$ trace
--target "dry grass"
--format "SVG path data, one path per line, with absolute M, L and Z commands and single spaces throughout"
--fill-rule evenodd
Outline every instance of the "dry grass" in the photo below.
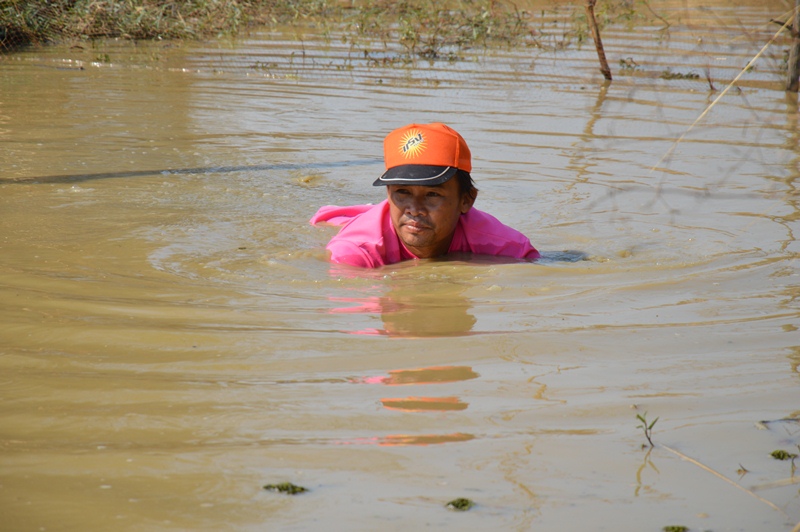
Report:
M 282 25 L 311 26 L 328 33 L 344 34 L 350 41 L 363 40 L 400 43 L 410 56 L 441 58 L 465 48 L 495 46 L 539 46 L 539 31 L 534 25 L 534 13 L 520 8 L 510 0 L 398 0 L 357 1 L 322 0 L 119 0 L 0 0 L 0 49 L 33 43 L 46 43 L 77 39 L 113 38 L 140 39 L 202 39 L 236 34 L 249 25 Z M 633 17 L 625 0 L 604 1 L 603 21 Z M 564 42 L 580 44 L 586 37 L 585 21 L 578 13 L 564 36 Z M 552 9 L 564 9 L 554 0 Z

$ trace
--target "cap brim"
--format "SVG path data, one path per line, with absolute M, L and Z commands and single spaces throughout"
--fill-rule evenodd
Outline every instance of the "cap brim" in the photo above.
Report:
M 447 181 L 455 175 L 457 171 L 457 167 L 447 166 L 409 165 L 400 165 L 387 170 L 384 174 L 373 183 L 373 186 L 398 185 L 417 185 L 430 186 L 442 184 Z

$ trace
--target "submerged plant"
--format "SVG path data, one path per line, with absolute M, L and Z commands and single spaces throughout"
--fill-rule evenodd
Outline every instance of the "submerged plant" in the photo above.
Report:
M 457 498 L 447 503 L 446 508 L 457 511 L 466 511 L 472 508 L 474 504 L 470 499 L 464 498 Z
M 688 532 L 688 527 L 681 525 L 671 525 L 669 526 L 665 526 L 662 528 L 663 532 Z
M 654 420 L 652 422 L 648 422 L 646 418 L 647 413 L 642 414 L 637 414 L 637 419 L 642 423 L 636 427 L 642 429 L 650 447 L 653 448 L 654 444 L 652 440 L 652 430 L 659 418 L 658 417 Z
M 620 66 L 623 71 L 631 72 L 636 71 L 639 67 L 638 63 L 631 57 L 622 58 L 618 61 Z
M 795 460 L 799 455 L 795 453 L 790 453 L 784 450 L 776 450 L 771 453 L 771 456 L 775 459 L 784 461 L 785 460 L 791 460 L 791 474 L 793 478 L 796 470 Z M 800 450 L 800 445 L 798 445 L 798 450 Z
M 700 79 L 700 75 L 694 72 L 685 73 L 675 72 L 672 71 L 670 67 L 661 72 L 659 78 L 667 80 L 696 80 Z
M 270 491 L 274 491 L 291 495 L 294 495 L 308 491 L 307 489 L 301 486 L 298 486 L 290 482 L 284 482 L 277 484 L 269 484 L 264 486 L 264 489 Z
M 785 461 L 786 460 L 790 460 L 794 461 L 798 456 L 798 455 L 794 453 L 790 453 L 784 450 L 776 450 L 771 453 L 771 455 L 774 459 L 779 460 Z

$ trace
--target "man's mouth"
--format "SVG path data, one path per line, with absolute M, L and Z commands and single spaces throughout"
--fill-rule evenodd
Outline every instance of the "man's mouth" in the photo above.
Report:
M 404 228 L 410 232 L 415 233 L 421 232 L 430 229 L 430 227 L 417 221 L 409 220 L 402 224 Z

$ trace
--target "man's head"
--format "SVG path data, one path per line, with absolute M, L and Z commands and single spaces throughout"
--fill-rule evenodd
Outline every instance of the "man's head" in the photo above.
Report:
M 464 139 L 455 131 L 441 123 L 411 124 L 391 132 L 384 141 L 384 153 L 386 172 L 374 182 L 375 186 L 386 185 L 391 217 L 396 232 L 408 249 L 420 258 L 434 257 L 447 253 L 460 216 L 470 210 L 477 196 L 470 174 L 472 168 L 470 151 Z

